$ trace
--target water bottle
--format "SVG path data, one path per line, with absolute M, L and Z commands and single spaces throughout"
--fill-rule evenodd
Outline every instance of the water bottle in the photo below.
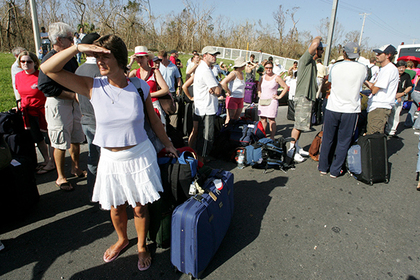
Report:
M 238 159 L 237 163 L 238 161 L 238 169 L 243 169 L 245 167 L 244 162 L 245 158 L 244 155 L 244 151 L 243 149 L 237 152 L 239 152 Z

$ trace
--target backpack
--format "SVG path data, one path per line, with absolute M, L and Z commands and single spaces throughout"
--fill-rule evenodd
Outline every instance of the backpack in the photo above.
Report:
M 311 158 L 315 161 L 319 161 L 320 149 L 320 148 L 322 141 L 323 131 L 320 131 L 315 137 L 311 144 L 311 145 L 308 151 Z
M 259 168 L 264 169 L 264 174 L 268 168 L 277 168 L 281 170 L 286 170 L 294 167 L 294 163 L 293 158 L 287 157 L 287 151 L 286 144 L 294 139 L 292 138 L 285 139 L 282 137 L 274 141 L 269 138 L 265 138 L 261 139 L 256 143 L 252 145 L 245 147 L 245 165 L 250 165 L 254 168 Z

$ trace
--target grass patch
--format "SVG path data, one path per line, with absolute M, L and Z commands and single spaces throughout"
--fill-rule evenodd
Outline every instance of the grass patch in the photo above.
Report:
M 0 110 L 1 112 L 10 110 L 11 108 L 16 107 L 16 103 L 12 84 L 11 75 L 11 67 L 15 60 L 13 54 L 9 53 L 0 53 Z

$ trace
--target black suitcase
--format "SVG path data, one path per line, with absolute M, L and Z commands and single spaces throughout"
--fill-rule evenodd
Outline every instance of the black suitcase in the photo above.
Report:
M 40 197 L 36 183 L 35 174 L 32 166 L 32 162 L 30 158 L 23 156 L 13 156 L 14 161 L 5 168 L 0 170 L 0 176 L 1 180 L 0 189 L 0 205 L 2 205 L 3 209 L 8 209 L 11 211 L 0 211 L 0 224 L 19 219 L 21 219 L 28 215 L 28 210 L 35 206 L 39 200 Z
M 357 179 L 363 182 L 370 184 L 382 182 L 388 183 L 389 181 L 388 159 L 387 152 L 387 138 L 385 134 L 376 133 L 359 137 L 357 143 L 349 149 L 347 160 L 348 168 L 351 174 Z

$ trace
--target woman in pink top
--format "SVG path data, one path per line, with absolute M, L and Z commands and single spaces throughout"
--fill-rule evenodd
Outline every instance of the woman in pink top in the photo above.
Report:
M 125 206 L 129 204 L 133 207 L 135 228 L 137 233 L 138 269 L 144 271 L 150 267 L 152 259 L 146 245 L 146 236 L 148 229 L 149 214 L 147 205 L 160 198 L 158 192 L 163 190 L 161 183 L 156 152 L 144 129 L 145 113 L 148 116 L 152 129 L 165 146 L 167 152 L 173 156 L 177 154 L 153 108 L 148 86 L 141 80 L 145 100 L 144 104 L 136 87 L 125 75 L 128 54 L 126 46 L 122 39 L 114 35 L 107 35 L 101 37 L 91 45 L 84 44 L 74 45 L 57 53 L 41 65 L 42 71 L 48 76 L 65 87 L 90 98 L 95 110 L 97 128 L 94 142 L 100 143 L 101 149 L 101 155 L 92 199 L 99 202 L 103 208 L 110 211 L 111 219 L 118 236 L 117 242 L 108 248 L 103 255 L 103 261 L 108 262 L 115 260 L 123 249 L 129 245 L 127 230 L 128 219 Z M 102 77 L 98 78 L 83 77 L 63 70 L 64 65 L 78 52 L 82 52 L 94 55 Z M 106 133 L 110 131 L 120 131 L 120 133 Z
M 288 87 L 281 77 L 274 74 L 272 70 L 273 66 L 272 62 L 268 61 L 264 66 L 265 70 L 265 74 L 261 78 L 258 84 L 258 94 L 260 101 L 258 108 L 258 114 L 260 117 L 265 131 L 267 124 L 267 118 L 270 125 L 270 137 L 273 141 L 276 131 L 276 124 L 275 119 L 277 115 L 278 105 L 278 100 L 282 98 L 288 91 Z M 279 86 L 283 87 L 283 92 L 279 95 L 277 95 L 277 90 Z M 268 105 L 262 105 L 265 101 Z

